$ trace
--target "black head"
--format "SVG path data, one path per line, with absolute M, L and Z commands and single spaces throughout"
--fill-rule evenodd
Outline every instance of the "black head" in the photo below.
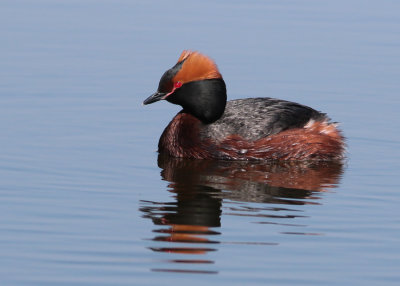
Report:
M 183 106 L 183 111 L 192 114 L 204 123 L 211 123 L 219 119 L 222 115 L 224 111 L 227 99 L 225 83 L 214 62 L 207 57 L 199 53 L 184 51 L 175 66 L 165 72 L 160 81 L 157 92 L 152 95 L 143 102 L 143 104 L 149 104 L 164 99 L 172 103 Z

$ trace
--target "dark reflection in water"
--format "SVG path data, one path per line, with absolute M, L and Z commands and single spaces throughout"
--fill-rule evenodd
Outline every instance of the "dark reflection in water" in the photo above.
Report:
M 293 223 L 287 223 L 288 219 L 306 216 L 298 206 L 308 204 L 318 204 L 319 194 L 337 185 L 342 173 L 342 165 L 337 163 L 315 163 L 223 161 L 190 160 L 159 155 L 158 160 L 162 178 L 169 182 L 169 191 L 174 194 L 172 202 L 141 201 L 141 210 L 146 218 L 150 218 L 156 227 L 153 231 L 157 234 L 151 240 L 158 242 L 167 242 L 166 247 L 150 247 L 151 251 L 175 254 L 203 255 L 217 250 L 217 244 L 277 245 L 277 242 L 222 242 L 218 240 L 222 209 L 226 215 L 242 216 L 257 219 L 256 224 L 277 224 L 290 227 L 305 226 Z M 173 265 L 184 264 L 188 265 L 213 264 L 211 259 L 172 259 L 165 261 Z M 219 271 L 178 268 L 151 269 L 153 271 L 215 274 Z M 320 235 L 317 233 L 311 233 L 288 231 L 281 234 Z M 280 219 L 286 219 L 281 223 L 276 221 Z

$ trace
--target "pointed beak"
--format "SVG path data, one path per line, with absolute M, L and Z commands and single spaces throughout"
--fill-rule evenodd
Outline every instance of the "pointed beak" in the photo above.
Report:
M 145 105 L 153 103 L 163 99 L 166 94 L 167 93 L 162 93 L 157 91 L 157 92 L 153 94 L 146 99 L 144 100 L 143 105 Z

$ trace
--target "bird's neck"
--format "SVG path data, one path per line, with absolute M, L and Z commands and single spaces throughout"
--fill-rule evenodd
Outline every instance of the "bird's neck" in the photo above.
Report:
M 166 99 L 172 103 L 181 105 L 183 107 L 183 111 L 191 114 L 200 120 L 205 124 L 209 124 L 214 122 L 220 118 L 224 112 L 226 104 L 227 98 L 226 86 L 224 81 L 221 77 L 216 79 L 209 79 L 190 82 L 185 84 L 174 93 Z

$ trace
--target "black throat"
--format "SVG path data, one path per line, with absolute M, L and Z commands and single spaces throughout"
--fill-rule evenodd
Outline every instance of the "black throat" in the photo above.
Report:
M 174 93 L 167 97 L 167 101 L 183 106 L 183 111 L 191 114 L 206 124 L 214 122 L 220 118 L 224 112 L 226 104 L 227 98 L 226 86 L 223 79 L 207 79 L 205 80 L 195 81 L 183 84 L 181 88 L 177 89 Z

